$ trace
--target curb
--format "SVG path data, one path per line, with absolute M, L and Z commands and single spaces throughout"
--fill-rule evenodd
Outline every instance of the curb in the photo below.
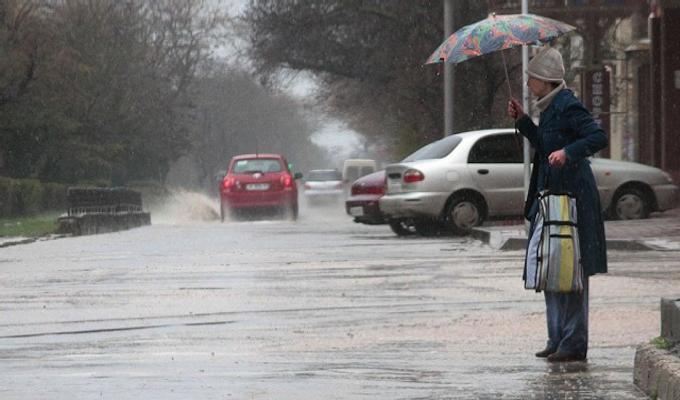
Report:
M 473 228 L 470 233 L 471 237 L 481 241 L 495 249 L 504 251 L 517 250 L 522 250 L 526 249 L 527 241 L 527 237 L 509 236 L 505 233 L 501 231 L 494 231 L 483 228 Z M 608 250 L 635 251 L 654 251 L 667 250 L 656 246 L 650 245 L 641 240 L 633 239 L 609 239 L 606 241 Z
M 662 298 L 660 307 L 661 315 L 661 336 L 673 343 L 680 343 L 680 299 L 672 299 Z
M 659 349 L 654 344 L 644 344 L 637 347 L 635 356 L 634 369 L 634 384 L 653 399 L 666 400 L 680 400 L 680 359 L 677 348 L 680 338 L 680 299 L 670 299 L 662 298 L 660 307 L 661 317 L 661 337 L 671 344 L 676 346 L 676 350 Z
M 11 246 L 25 244 L 32 243 L 38 240 L 36 239 L 38 238 L 23 238 L 25 239 L 9 240 L 8 240 L 0 242 L 0 248 L 3 248 Z
M 59 225 L 58 231 L 64 233 L 69 233 L 75 236 L 115 232 L 134 228 L 151 224 L 150 212 L 118 212 L 108 213 L 104 212 L 98 213 L 84 213 L 83 214 L 60 217 L 58 221 Z
M 52 235 L 38 237 L 24 238 L 16 238 L 12 239 L 12 238 L 5 240 L 0 240 L 0 248 L 4 248 L 12 246 L 19 245 L 28 244 L 40 241 L 45 241 L 50 240 L 59 239 L 72 236 L 69 234 L 50 234 Z

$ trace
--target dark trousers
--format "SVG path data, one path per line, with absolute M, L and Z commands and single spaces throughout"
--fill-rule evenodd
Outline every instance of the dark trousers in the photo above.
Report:
M 548 338 L 547 347 L 555 351 L 572 354 L 581 354 L 586 355 L 588 347 L 588 296 L 589 290 L 588 277 L 584 277 L 583 282 L 583 291 L 580 293 L 566 293 L 544 292 L 545 296 L 548 334 Z

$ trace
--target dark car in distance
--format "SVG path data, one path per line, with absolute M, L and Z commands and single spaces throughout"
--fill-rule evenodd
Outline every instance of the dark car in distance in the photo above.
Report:
M 303 176 L 299 173 L 293 174 L 286 159 L 280 154 L 245 154 L 233 157 L 220 186 L 220 202 L 221 220 L 234 215 L 259 211 L 272 211 L 283 213 L 293 220 L 298 217 L 298 192 L 295 180 Z

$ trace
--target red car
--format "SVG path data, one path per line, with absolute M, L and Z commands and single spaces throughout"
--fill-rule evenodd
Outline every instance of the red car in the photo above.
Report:
M 378 171 L 360 178 L 352 183 L 350 194 L 345 203 L 347 214 L 354 217 L 355 222 L 373 225 L 386 223 L 382 213 L 379 208 L 379 198 L 385 194 L 385 171 Z
M 298 173 L 294 174 L 290 171 L 287 160 L 281 155 L 275 154 L 247 154 L 233 157 L 226 174 L 220 186 L 221 220 L 231 215 L 257 211 L 272 211 L 283 212 L 291 218 L 296 219 L 298 215 L 298 192 L 295 180 L 301 178 L 302 174 Z
M 386 193 L 386 180 L 385 171 L 383 170 L 365 176 L 358 179 L 352 184 L 350 195 L 346 201 L 346 212 L 353 217 L 355 222 L 373 225 L 383 224 L 387 223 L 395 234 L 401 236 L 411 235 L 415 233 L 414 225 L 412 220 L 407 218 L 403 219 L 386 219 L 379 207 L 379 199 Z

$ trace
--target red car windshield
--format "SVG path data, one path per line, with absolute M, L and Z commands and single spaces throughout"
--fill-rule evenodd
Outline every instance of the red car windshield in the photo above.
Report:
M 273 173 L 282 172 L 282 165 L 278 159 L 247 159 L 237 160 L 232 167 L 232 173 Z

